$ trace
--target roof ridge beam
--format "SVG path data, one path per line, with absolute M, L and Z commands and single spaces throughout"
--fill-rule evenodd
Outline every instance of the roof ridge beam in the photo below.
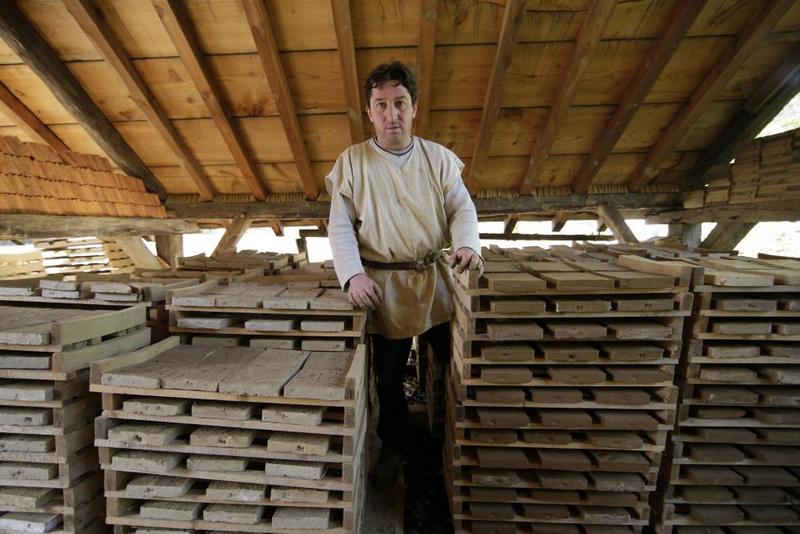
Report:
M 153 94 L 125 51 L 120 41 L 114 34 L 97 6 L 90 0 L 63 0 L 66 7 L 84 32 L 128 90 L 132 99 L 145 115 L 150 123 L 165 142 L 194 183 L 203 200 L 211 200 L 215 194 L 214 188 L 209 179 L 166 113 Z
M 680 141 L 747 59 L 794 3 L 794 0 L 770 0 L 765 2 L 754 20 L 745 24 L 744 28 L 735 41 L 723 52 L 722 56 L 710 70 L 678 114 L 660 136 L 647 155 L 640 163 L 629 177 L 627 184 L 630 191 L 638 191 L 657 176 L 659 167 L 676 147 Z
M 243 136 L 234 124 L 221 92 L 201 52 L 192 24 L 182 0 L 151 0 L 154 7 L 191 78 L 204 101 L 220 133 L 256 200 L 265 200 L 267 192 L 254 163 L 245 150 Z

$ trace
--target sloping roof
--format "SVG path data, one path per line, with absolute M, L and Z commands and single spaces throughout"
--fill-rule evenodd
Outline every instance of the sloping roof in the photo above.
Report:
M 799 0 L 527 0 L 489 1 L 467 0 L 242 0 L 94 0 L 18 0 L 18 8 L 169 195 L 197 199 L 234 195 L 238 201 L 273 194 L 301 193 L 310 199 L 324 190 L 323 178 L 339 153 L 370 126 L 354 93 L 373 66 L 394 58 L 419 65 L 423 92 L 418 120 L 426 136 L 451 148 L 467 163 L 466 176 L 473 192 L 486 190 L 543 194 L 578 192 L 678 191 L 714 162 L 721 138 L 744 129 L 787 83 L 796 83 L 800 12 Z M 0 82 L 71 150 L 103 155 L 86 122 L 81 124 L 36 71 L 6 44 L 0 43 Z M 0 115 L 0 134 L 32 139 L 13 112 Z M 474 177 L 469 167 L 475 158 L 486 160 Z M 153 114 L 163 113 L 166 120 L 154 127 Z M 129 85 L 119 76 L 128 63 Z M 212 89 L 217 88 L 221 101 L 215 105 Z M 140 104 L 152 93 L 150 109 Z M 280 52 L 271 58 L 273 40 Z M 257 183 L 245 179 L 251 169 Z

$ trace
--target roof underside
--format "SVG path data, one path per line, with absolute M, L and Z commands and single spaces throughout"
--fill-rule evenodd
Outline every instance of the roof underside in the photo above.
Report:
M 336 8 L 349 3 L 326 0 L 267 0 L 263 3 L 280 52 L 280 66 L 286 79 L 317 191 L 324 191 L 324 176 L 339 153 L 353 141 L 346 83 L 359 83 L 376 64 L 395 58 L 412 64 L 433 59 L 431 86 L 428 137 L 454 150 L 469 167 L 474 157 L 487 157 L 470 190 L 520 190 L 546 128 L 555 127 L 553 141 L 539 155 L 528 183 L 535 193 L 545 188 L 572 187 L 589 154 L 609 131 L 609 120 L 630 92 L 632 81 L 668 26 L 688 2 L 665 0 L 618 1 L 605 24 L 597 15 L 587 16 L 591 0 L 527 0 L 509 49 L 510 64 L 493 75 L 499 39 L 508 38 L 503 1 L 431 0 L 350 0 L 356 75 L 345 75 L 346 42 L 334 24 Z M 742 113 L 747 101 L 794 52 L 800 35 L 800 1 L 709 0 L 678 38 L 673 52 L 591 181 L 590 192 L 622 192 L 648 185 L 645 191 L 684 189 L 701 159 Z M 295 145 L 286 134 L 286 108 L 278 106 L 278 88 L 271 87 L 241 0 L 181 0 L 204 63 L 221 95 L 221 103 L 266 194 L 305 193 Z M 96 0 L 102 17 L 204 174 L 210 181 L 213 196 L 241 194 L 244 200 L 255 191 L 231 149 L 157 9 L 161 1 Z M 120 77 L 64 2 L 56 0 L 21 0 L 16 3 L 91 98 L 170 195 L 198 194 L 199 186 L 160 129 L 155 128 Z M 107 156 L 92 137 L 29 66 L 5 44 L 0 41 L 0 81 L 71 150 Z M 587 39 L 592 49 L 569 101 L 563 102 L 571 72 L 575 72 L 577 39 Z M 702 96 L 705 100 L 687 129 L 672 140 L 663 137 Z M 0 116 L 0 134 L 34 140 L 9 113 Z M 437 14 L 432 40 L 424 37 L 423 4 L 433 6 Z M 659 172 L 641 182 L 636 177 L 650 157 Z M 763 18 L 769 28 L 752 42 L 744 42 Z M 491 97 L 499 108 L 495 117 L 482 111 Z M 596 45 L 586 33 L 592 24 L 601 24 Z M 702 91 L 727 67 L 711 94 Z M 653 158 L 654 147 L 667 150 L 663 157 Z M 484 129 L 491 133 L 475 154 Z M 553 118 L 558 105 L 564 106 L 565 115 Z M 364 131 L 372 131 L 363 115 Z

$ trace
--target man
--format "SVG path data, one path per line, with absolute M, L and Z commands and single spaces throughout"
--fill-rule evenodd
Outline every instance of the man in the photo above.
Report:
M 460 176 L 463 164 L 455 154 L 439 144 L 410 135 L 417 108 L 417 87 L 413 74 L 400 61 L 379 66 L 370 73 L 365 85 L 366 111 L 377 135 L 368 141 L 351 146 L 340 155 L 325 181 L 332 200 L 328 230 L 337 277 L 354 305 L 370 310 L 367 326 L 373 345 L 372 365 L 376 375 L 380 410 L 378 434 L 383 443 L 382 455 L 397 453 L 407 411 L 403 387 L 403 376 L 413 337 L 427 332 L 436 357 L 442 360 L 449 359 L 449 321 L 453 312 L 453 270 L 482 269 L 476 211 Z M 451 242 L 454 250 L 447 265 L 442 252 Z

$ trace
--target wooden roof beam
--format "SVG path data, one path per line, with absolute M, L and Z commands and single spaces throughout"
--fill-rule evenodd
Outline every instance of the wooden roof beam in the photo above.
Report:
M 728 163 L 733 156 L 734 148 L 739 142 L 755 138 L 800 91 L 800 45 L 797 45 L 782 63 L 747 100 L 739 114 L 724 131 L 714 144 L 706 152 L 692 170 L 687 173 L 687 179 L 682 189 L 691 189 L 704 185 L 707 172 L 715 165 Z
M 507 237 L 512 234 L 516 226 L 519 221 L 519 217 L 514 215 L 506 215 L 504 222 L 504 228 L 503 235 Z
M 729 222 L 718 222 L 706 238 L 700 244 L 700 248 L 721 251 L 733 250 L 747 235 L 756 225 L 756 222 L 747 222 L 731 221 Z
M 602 135 L 596 140 L 589 154 L 585 159 L 572 185 L 573 192 L 585 193 L 602 167 L 671 58 L 690 27 L 705 5 L 707 0 L 679 0 L 658 39 L 643 60 L 603 131 Z
M 55 97 L 109 157 L 126 173 L 141 179 L 148 190 L 158 195 L 162 201 L 166 199 L 165 189 L 82 87 L 78 80 L 43 39 L 32 24 L 19 10 L 13 2 L 7 2 L 0 11 L 0 38 L 34 71 Z
M 504 80 L 511 63 L 513 51 L 515 47 L 524 15 L 525 0 L 509 0 L 506 4 L 494 59 L 482 110 L 482 114 L 476 143 L 473 152 L 469 169 L 469 174 L 465 182 L 466 187 L 473 194 L 477 191 L 483 170 L 487 162 L 496 120 L 500 111 L 500 100 Z
M 213 186 L 188 146 L 169 119 L 167 114 L 150 90 L 146 83 L 130 60 L 120 42 L 106 22 L 103 15 L 91 0 L 64 0 L 64 4 L 103 57 L 125 86 L 132 99 L 145 115 L 150 123 L 174 154 L 178 162 L 191 178 L 203 200 L 211 200 L 215 193 Z
M 721 57 L 711 69 L 683 107 L 658 139 L 647 155 L 629 177 L 627 184 L 630 191 L 638 191 L 657 175 L 659 167 L 675 148 L 683 137 L 712 102 L 759 44 L 763 42 L 772 29 L 794 3 L 793 0 L 768 0 L 761 3 L 761 10 L 752 20 L 747 22 L 735 41 L 723 53 Z
M 579 84 L 596 50 L 601 37 L 610 19 L 616 5 L 616 0 L 596 0 L 591 3 L 577 38 L 577 41 L 569 65 L 559 86 L 555 101 L 551 107 L 544 128 L 540 133 L 535 144 L 519 189 L 520 194 L 529 195 L 533 190 L 536 178 L 542 169 L 549 155 L 558 133 L 572 104 Z
M 634 244 L 639 242 L 623 217 L 617 208 L 613 206 L 605 204 L 598 205 L 598 214 L 601 218 L 611 230 L 615 238 L 621 243 L 630 244 Z
M 356 64 L 354 40 L 349 0 L 331 0 L 331 4 L 338 48 L 347 107 L 347 111 L 350 128 L 351 142 L 355 144 L 364 141 L 364 128 L 362 111 L 363 105 L 360 96 L 359 83 Z
M 268 222 L 276 237 L 284 237 L 284 226 L 279 219 L 273 219 Z
M 183 0 L 151 0 L 156 11 L 179 54 L 181 60 L 206 104 L 213 119 L 225 143 L 255 198 L 263 201 L 266 197 L 267 191 L 259 176 L 256 166 L 246 151 L 243 136 L 234 123 L 224 101 L 222 93 L 214 80 L 214 76 L 207 64 L 201 51 L 190 19 L 186 10 Z
M 36 142 L 40 142 L 48 145 L 59 152 L 69 151 L 69 149 L 53 131 L 46 125 L 40 121 L 36 115 L 7 88 L 4 84 L 0 83 L 0 112 L 4 115 Z
M 424 137 L 428 136 L 430 131 L 430 112 L 433 84 L 433 75 L 435 56 L 435 37 L 438 0 L 422 0 L 420 31 L 417 62 L 418 86 L 417 111 L 414 125 L 417 135 Z
M 552 232 L 560 232 L 563 228 L 570 217 L 571 213 L 562 211 L 563 212 L 557 212 L 551 221 L 552 225 Z
M 243 214 L 239 214 L 231 220 L 230 224 L 226 228 L 225 232 L 212 253 L 212 256 L 216 256 L 229 253 L 235 253 L 237 244 L 247 230 L 249 229 L 252 222 L 251 218 Z
M 256 47 L 260 61 L 276 103 L 280 119 L 287 137 L 305 196 L 310 199 L 314 199 L 320 194 L 312 171 L 310 155 L 301 130 L 294 101 L 290 90 L 267 9 L 263 0 L 241 0 L 244 10 Z

